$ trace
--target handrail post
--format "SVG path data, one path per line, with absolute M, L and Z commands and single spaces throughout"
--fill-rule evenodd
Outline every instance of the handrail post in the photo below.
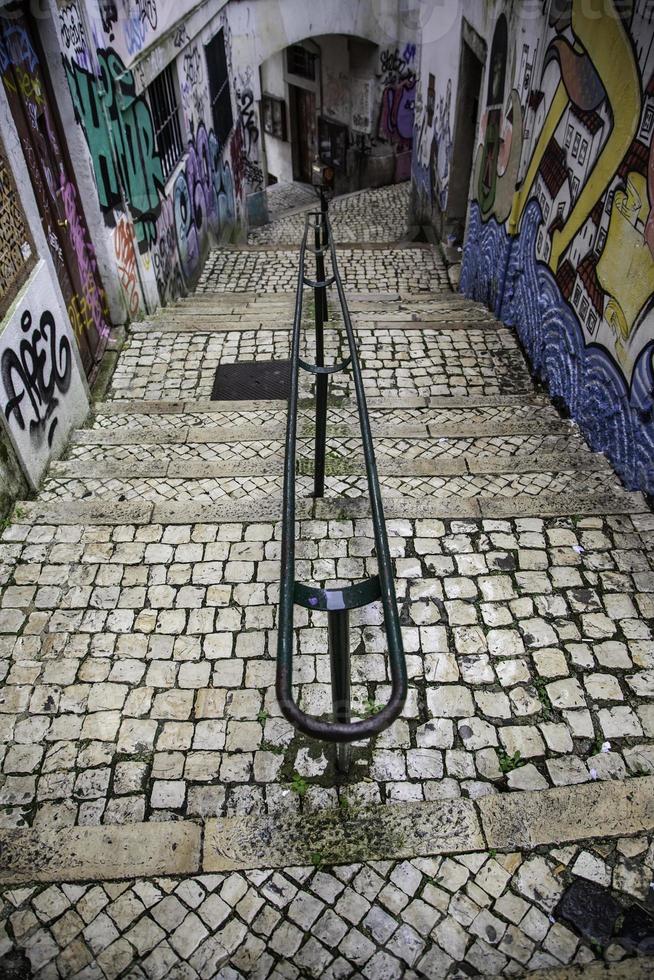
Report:
M 320 373 L 316 375 L 316 407 L 314 469 L 314 498 L 324 497 L 327 411 L 328 375 Z M 324 368 L 324 329 L 325 311 L 327 304 L 325 287 L 316 286 L 314 291 L 316 345 L 316 365 Z M 325 278 L 324 258 L 321 252 L 321 233 L 320 224 L 315 225 L 316 269 L 316 283 L 324 282 Z
M 326 248 L 329 243 L 329 232 L 327 219 L 328 213 L 328 202 L 324 190 L 321 184 L 320 189 L 320 195 L 321 227 L 322 231 L 320 244 L 322 248 Z M 329 318 L 327 292 L 325 287 L 322 294 L 323 296 L 323 322 L 327 322 Z M 324 261 L 321 254 L 320 259 L 324 271 Z
M 328 630 L 330 661 L 332 694 L 333 720 L 339 723 L 349 723 L 351 718 L 351 673 L 349 627 L 349 609 L 329 610 L 328 615 Z M 339 771 L 346 772 L 349 766 L 351 747 L 348 743 L 336 743 L 336 766 Z

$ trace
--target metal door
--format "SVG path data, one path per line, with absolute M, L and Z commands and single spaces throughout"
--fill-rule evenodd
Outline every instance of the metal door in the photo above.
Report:
M 313 92 L 297 86 L 291 86 L 294 94 L 293 98 L 295 114 L 294 127 L 297 144 L 297 151 L 296 162 L 297 168 L 296 179 L 311 183 L 312 165 L 316 156 L 316 98 Z

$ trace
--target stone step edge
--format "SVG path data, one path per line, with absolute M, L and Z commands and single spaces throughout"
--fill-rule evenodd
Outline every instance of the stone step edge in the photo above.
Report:
M 167 459 L 138 461 L 72 459 L 52 462 L 46 479 L 64 479 L 135 480 L 164 478 L 186 480 L 239 478 L 267 476 L 281 478 L 283 474 L 284 456 L 280 446 L 280 452 L 262 459 L 220 461 Z M 380 453 L 377 462 L 378 473 L 382 476 L 400 477 L 405 476 L 425 477 L 524 474 L 601 471 L 612 472 L 605 457 L 588 451 L 574 454 L 552 453 L 535 453 L 497 457 L 490 455 L 471 456 L 464 454 L 456 458 L 390 458 Z M 365 476 L 365 461 L 362 453 L 346 457 L 329 457 L 326 461 L 326 476 L 331 477 Z M 299 476 L 314 476 L 314 463 L 310 457 L 299 457 L 297 472 Z
M 280 496 L 272 496 L 258 501 L 247 501 L 228 499 L 212 504 L 175 503 L 138 500 L 120 502 L 94 497 L 83 500 L 65 500 L 49 502 L 23 501 L 17 503 L 2 538 L 6 542 L 18 540 L 12 530 L 15 526 L 38 525 L 88 525 L 203 524 L 276 522 L 281 519 L 282 501 Z M 610 493 L 521 495 L 511 498 L 493 496 L 469 498 L 439 498 L 393 496 L 384 498 L 384 510 L 387 521 L 406 519 L 499 519 L 504 518 L 647 514 L 652 511 L 640 492 L 616 491 Z M 368 501 L 363 498 L 297 499 L 295 511 L 297 520 L 319 519 L 334 520 L 368 518 L 370 513 Z
M 477 302 L 459 293 L 451 291 L 449 285 L 441 290 L 417 290 L 413 292 L 377 292 L 379 291 L 357 292 L 351 290 L 345 285 L 345 293 L 348 303 L 378 303 L 444 300 L 473 304 Z M 282 290 L 258 293 L 248 292 L 243 293 L 225 290 L 218 290 L 200 281 L 196 290 L 192 295 L 192 301 L 207 303 L 216 300 L 221 304 L 232 302 L 238 303 L 243 296 L 245 303 L 255 301 L 265 303 L 269 300 L 295 299 L 296 291 Z M 484 304 L 478 303 L 480 309 L 488 309 Z
M 529 850 L 539 846 L 645 834 L 654 832 L 654 775 L 623 780 L 486 796 L 476 800 L 459 799 L 329 810 L 309 814 L 265 815 L 254 814 L 197 821 L 161 822 L 48 829 L 12 829 L 0 831 L 0 885 L 48 881 L 85 881 L 196 874 L 295 866 L 349 864 L 362 861 L 391 860 L 490 850 L 502 851 Z
M 132 427 L 86 429 L 74 431 L 69 442 L 73 445 L 100 445 L 107 446 L 181 444 L 221 444 L 251 442 L 286 442 L 286 427 L 284 423 L 258 425 L 215 425 L 211 426 L 185 425 L 179 428 L 151 427 Z M 525 435 L 573 435 L 575 430 L 572 424 L 563 420 L 547 419 L 543 421 L 519 421 L 515 423 L 494 423 L 481 420 L 475 423 L 430 423 L 424 425 L 372 422 L 372 434 L 375 439 L 387 438 L 406 439 L 473 439 Z M 328 425 L 328 438 L 360 439 L 360 426 L 345 423 Z M 297 438 L 312 438 L 314 434 L 313 422 L 308 418 L 299 420 Z
M 189 414 L 235 412 L 246 414 L 250 411 L 278 411 L 287 409 L 287 401 L 283 399 L 243 400 L 220 400 L 171 401 L 165 400 L 116 399 L 94 403 L 95 416 L 109 416 L 121 414 Z M 368 409 L 391 411 L 421 408 L 450 409 L 468 409 L 512 406 L 551 405 L 548 396 L 539 393 L 519 395 L 403 397 L 369 396 L 366 400 Z M 335 408 L 357 410 L 357 402 L 352 399 L 332 399 L 328 406 Z M 314 407 L 314 400 L 310 398 L 300 398 L 300 408 L 309 411 Z
M 289 333 L 292 327 L 292 314 L 285 320 L 271 322 L 262 314 L 257 317 L 246 320 L 242 319 L 235 322 L 211 322 L 208 316 L 206 322 L 185 322 L 173 319 L 163 320 L 136 321 L 128 327 L 128 334 L 133 335 L 160 333 L 200 334 L 264 331 L 284 331 Z M 404 320 L 379 319 L 374 316 L 354 315 L 352 319 L 354 328 L 364 330 L 376 328 L 414 332 L 426 331 L 441 332 L 454 331 L 458 332 L 482 330 L 500 332 L 505 335 L 514 335 L 514 329 L 496 320 L 487 318 L 464 320 L 449 319 L 444 316 L 440 319 Z M 313 325 L 309 323 L 305 325 L 305 331 L 311 331 Z M 342 327 L 339 322 L 336 328 L 341 331 Z
M 394 251 L 413 250 L 433 251 L 436 255 L 440 255 L 439 250 L 429 242 L 418 242 L 405 239 L 398 239 L 381 242 L 334 241 L 334 247 L 341 250 L 356 251 L 371 251 L 390 250 Z M 248 252 L 291 252 L 297 256 L 300 248 L 300 241 L 294 243 L 228 244 L 217 246 L 211 249 L 207 261 L 207 268 L 211 267 L 212 258 L 221 253 Z

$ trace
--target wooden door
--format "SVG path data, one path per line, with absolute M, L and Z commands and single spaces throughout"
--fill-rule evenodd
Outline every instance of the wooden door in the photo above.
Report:
M 0 19 L 0 69 L 5 90 L 27 164 L 44 231 L 87 375 L 93 376 L 105 346 L 109 330 L 108 308 L 80 199 L 37 34 L 25 6 L 20 10 Z
M 316 156 L 316 98 L 313 92 L 297 86 L 292 86 L 294 93 L 293 101 L 295 118 L 294 123 L 294 128 L 297 146 L 296 165 L 296 179 L 310 183 L 312 175 L 312 165 Z

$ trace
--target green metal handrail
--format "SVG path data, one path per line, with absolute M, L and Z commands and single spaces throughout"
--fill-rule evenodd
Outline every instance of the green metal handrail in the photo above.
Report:
M 400 714 L 407 695 L 407 676 L 391 561 L 371 430 L 355 336 L 340 275 L 326 206 L 323 200 L 323 209 L 307 213 L 300 250 L 291 351 L 291 374 L 286 437 L 276 691 L 282 713 L 299 731 L 314 738 L 339 743 L 338 762 L 340 768 L 345 768 L 349 757 L 346 747 L 349 742 L 374 736 L 389 726 Z M 343 588 L 325 589 L 297 582 L 295 578 L 295 519 L 298 388 L 300 367 L 316 376 L 316 422 L 314 468 L 314 497 L 324 496 L 328 376 L 338 371 L 351 369 L 356 395 L 379 573 L 364 581 Z M 391 693 L 388 703 L 371 717 L 352 722 L 350 697 L 349 609 L 362 607 L 378 600 L 382 603 L 391 677 Z M 294 608 L 296 604 L 311 610 L 327 610 L 332 686 L 333 720 L 329 721 L 312 716 L 300 709 L 293 696 Z M 324 363 L 324 323 L 327 318 L 327 287 L 333 283 L 336 288 L 349 348 L 349 356 L 343 363 L 326 367 Z M 310 365 L 299 359 L 304 291 L 305 285 L 314 289 L 316 328 L 316 365 Z M 307 249 L 316 256 L 316 280 L 309 279 L 304 271 Z M 333 276 L 325 278 L 324 257 L 330 255 Z M 308 234 L 313 228 L 315 247 L 307 245 Z

